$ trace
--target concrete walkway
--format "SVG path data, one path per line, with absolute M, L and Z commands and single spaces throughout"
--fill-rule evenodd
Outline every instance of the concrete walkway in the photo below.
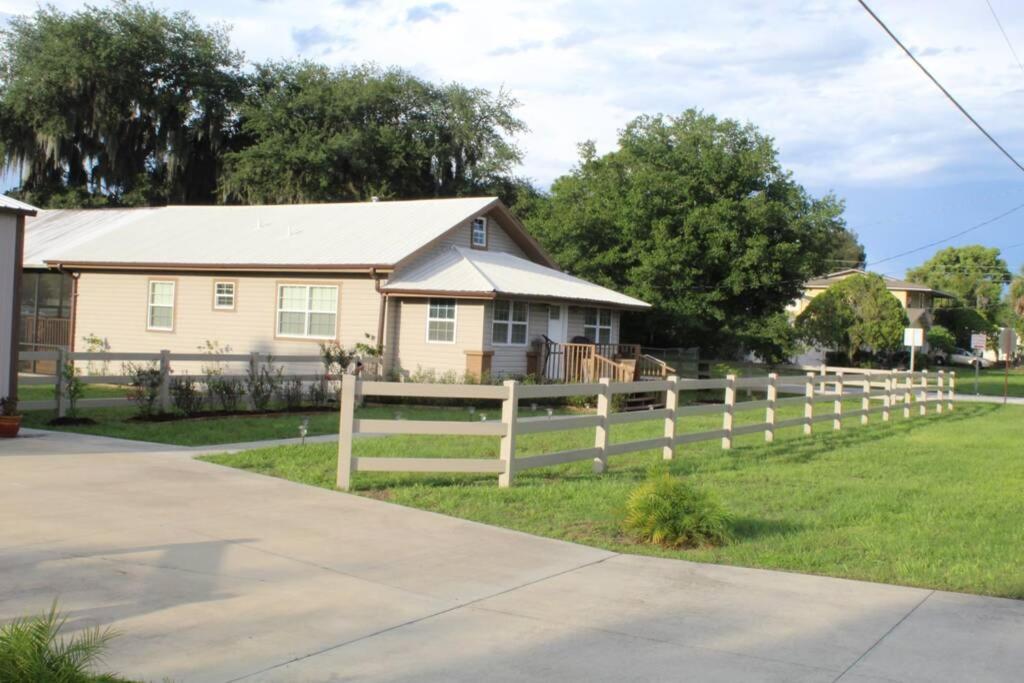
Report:
M 45 609 L 58 596 L 72 628 L 111 624 L 119 630 L 107 667 L 144 680 L 209 681 L 266 681 L 695 680 L 854 681 L 1018 680 L 1024 667 L 1024 604 L 1020 602 L 793 574 L 622 555 L 527 535 L 195 461 L 192 450 L 64 434 L 32 432 L 27 438 L 0 442 L 0 620 Z

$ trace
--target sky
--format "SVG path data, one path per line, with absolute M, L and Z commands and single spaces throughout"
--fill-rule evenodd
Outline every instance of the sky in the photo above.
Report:
M 271 0 L 241 1 L 153 0 L 158 8 L 191 11 L 201 22 L 229 24 L 233 42 L 251 62 L 284 58 L 307 58 L 334 65 L 368 62 L 401 67 L 427 79 L 509 91 L 521 104 L 518 113 L 531 130 L 516 139 L 525 157 L 519 172 L 544 188 L 575 165 L 580 141 L 595 140 L 599 152 L 614 150 L 618 130 L 639 114 L 677 114 L 690 107 L 752 123 L 775 139 L 783 165 L 814 195 L 833 192 L 846 201 L 846 221 L 866 245 L 870 269 L 899 277 L 943 246 L 978 243 L 1001 248 L 1014 271 L 1024 265 L 1024 174 L 991 145 L 937 90 L 854 0 L 688 1 L 521 0 L 509 3 L 453 0 Z M 986 0 L 873 0 L 870 5 L 921 61 L 1006 148 L 1024 162 L 1024 68 L 1004 38 Z M 1024 57 L 1024 2 L 989 0 L 1016 53 Z M 899 256 L 1000 215 L 1020 205 L 1021 210 L 942 245 Z M 0 0 L 0 16 L 34 12 L 36 1 Z M 74 11 L 81 3 L 55 0 L 56 7 Z M 14 184 L 8 175 L 0 189 Z

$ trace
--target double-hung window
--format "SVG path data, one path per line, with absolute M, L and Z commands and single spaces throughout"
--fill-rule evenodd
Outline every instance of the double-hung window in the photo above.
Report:
M 609 309 L 597 308 L 586 308 L 584 311 L 584 335 L 595 343 L 611 343 L 612 321 L 611 311 Z
M 480 217 L 473 220 L 471 234 L 471 245 L 475 248 L 486 248 L 488 244 L 487 223 L 487 218 Z
M 494 302 L 494 312 L 492 326 L 492 342 L 497 345 L 526 345 L 528 335 L 528 318 L 529 306 L 527 302 L 498 300 Z
M 428 304 L 427 329 L 427 342 L 434 343 L 454 343 L 456 331 L 456 299 L 450 299 L 430 298 Z
M 336 338 L 338 297 L 338 286 L 291 284 L 280 284 L 278 288 L 277 317 L 277 335 L 281 337 L 293 337 L 317 339 L 332 339 Z
M 235 293 L 236 283 L 231 281 L 218 281 L 214 283 L 214 308 L 217 310 L 234 310 L 235 306 Z
M 174 321 L 175 281 L 166 281 L 150 280 L 149 284 L 147 314 L 147 329 L 159 331 L 172 331 Z

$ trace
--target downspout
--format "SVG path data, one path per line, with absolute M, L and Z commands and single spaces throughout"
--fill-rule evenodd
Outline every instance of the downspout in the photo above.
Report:
M 381 290 L 381 277 L 375 268 L 370 268 L 370 274 L 374 281 L 374 287 L 379 297 L 379 305 L 376 344 L 377 353 L 381 363 L 381 372 L 384 368 L 384 355 L 383 357 L 385 323 L 387 312 L 387 305 L 388 295 Z
M 63 275 L 67 275 L 71 278 L 72 284 L 70 296 L 70 313 L 69 328 L 68 351 L 73 353 L 75 348 L 77 313 L 78 289 L 78 283 L 81 273 L 68 271 L 64 269 L 63 265 L 58 264 L 57 271 Z

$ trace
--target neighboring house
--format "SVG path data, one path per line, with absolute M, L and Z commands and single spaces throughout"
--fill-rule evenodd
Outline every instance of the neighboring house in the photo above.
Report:
M 565 366 L 551 363 L 575 337 L 599 344 L 590 352 L 620 358 L 639 349 L 619 345 L 620 313 L 650 307 L 639 300 L 564 273 L 501 202 L 493 197 L 333 204 L 229 206 L 43 211 L 28 223 L 29 252 L 52 271 L 72 274 L 70 336 L 78 349 L 84 335 L 98 335 L 118 352 L 194 352 L 209 340 L 230 346 L 235 353 L 254 351 L 282 356 L 316 354 L 320 343 L 336 341 L 346 347 L 368 342 L 381 348 L 385 372 L 407 375 L 419 369 L 475 375 L 565 374 Z
M 881 275 L 889 292 L 895 296 L 907 313 L 910 327 L 921 328 L 927 331 L 933 325 L 933 310 L 935 300 L 941 298 L 954 298 L 953 295 L 922 285 L 909 282 L 888 276 Z M 793 320 L 806 309 L 812 299 L 825 291 L 832 285 L 850 276 L 868 274 L 863 269 L 845 269 L 805 282 L 803 295 L 786 309 Z M 813 364 L 824 362 L 824 349 L 811 349 L 796 360 L 801 364 Z M 927 342 L 923 350 L 927 352 Z
M 29 205 L 0 194 L 0 397 L 17 396 L 17 356 L 20 322 L 18 303 L 20 296 L 22 261 L 26 217 L 35 215 L 36 209 Z

